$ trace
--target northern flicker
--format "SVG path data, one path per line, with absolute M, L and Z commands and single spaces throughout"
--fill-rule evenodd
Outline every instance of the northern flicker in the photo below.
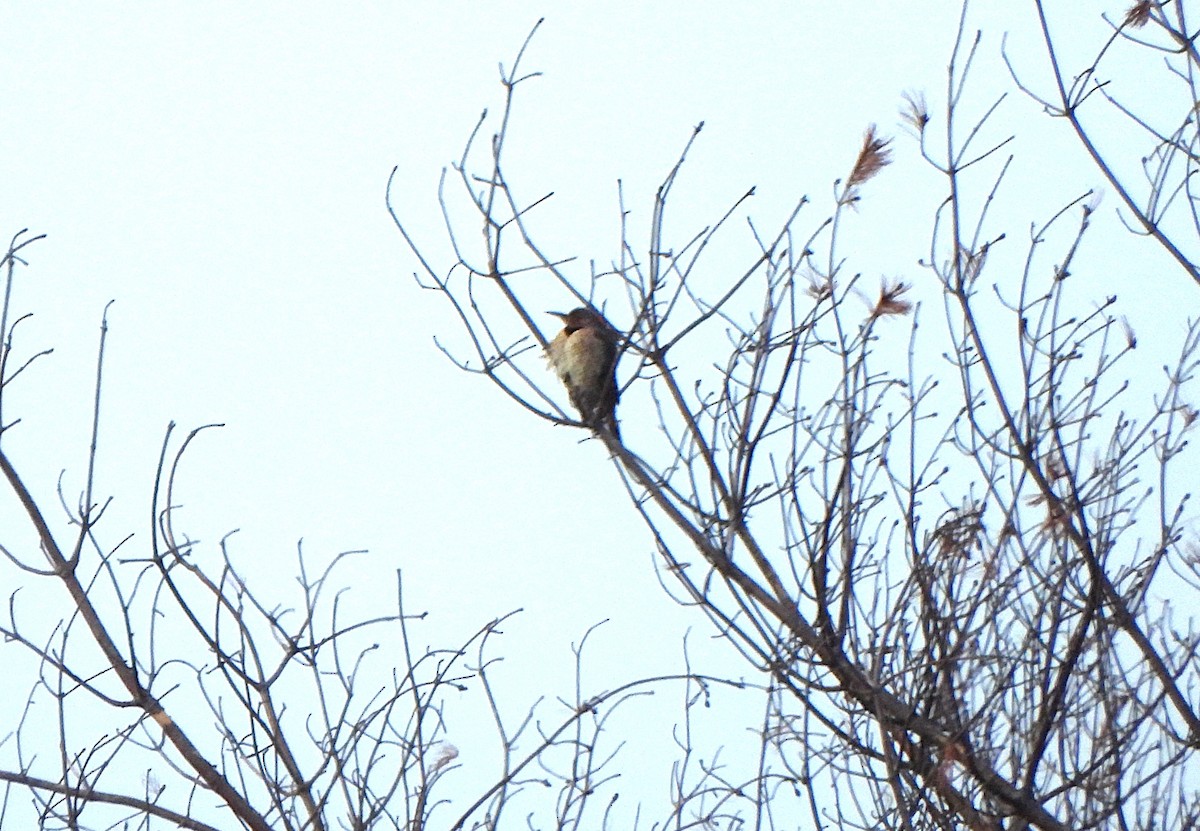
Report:
M 621 336 L 600 314 L 589 308 L 579 307 L 568 313 L 550 312 L 563 320 L 564 328 L 547 347 L 547 359 L 567 389 L 572 404 L 580 413 L 583 421 L 596 429 L 607 427 L 619 439 L 619 432 L 614 413 L 619 394 L 615 377 L 615 369 Z

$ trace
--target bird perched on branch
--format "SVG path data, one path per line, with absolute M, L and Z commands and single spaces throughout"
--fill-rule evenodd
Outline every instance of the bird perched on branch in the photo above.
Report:
M 567 389 L 572 404 L 580 413 L 583 421 L 594 429 L 607 428 L 619 439 L 619 432 L 614 414 L 619 394 L 615 376 L 615 369 L 621 336 L 598 312 L 586 307 L 579 307 L 568 313 L 550 312 L 564 321 L 564 328 L 547 346 L 547 359 Z

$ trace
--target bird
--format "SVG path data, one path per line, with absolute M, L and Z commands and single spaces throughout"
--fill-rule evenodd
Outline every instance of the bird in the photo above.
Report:
M 602 315 L 589 307 L 579 307 L 567 313 L 549 312 L 562 320 L 565 326 L 548 345 L 546 351 L 548 361 L 566 388 L 572 405 L 579 411 L 583 421 L 598 432 L 602 427 L 611 430 L 616 439 L 620 437 L 615 415 L 619 394 L 615 374 L 621 336 Z

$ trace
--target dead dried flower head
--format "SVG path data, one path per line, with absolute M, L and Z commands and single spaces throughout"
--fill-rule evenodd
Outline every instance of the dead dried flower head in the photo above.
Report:
M 826 278 L 821 278 L 814 276 L 809 278 L 809 282 L 806 293 L 817 301 L 821 301 L 832 296 L 833 290 L 833 286 L 832 281 Z
M 1044 528 L 1056 534 L 1070 527 L 1072 518 L 1072 508 L 1066 501 L 1056 500 L 1047 504 L 1047 517 L 1043 524 Z
M 903 122 L 912 128 L 918 136 L 922 133 L 930 121 L 930 117 L 924 94 L 918 91 L 908 91 L 902 94 L 906 105 L 901 108 L 900 114 Z
M 1138 0 L 1126 13 L 1124 20 L 1124 24 L 1132 28 L 1139 28 L 1145 25 L 1150 19 L 1152 9 L 1155 4 L 1150 0 Z
M 1123 317 L 1122 316 L 1121 321 L 1128 348 L 1133 350 L 1137 345 L 1137 339 L 1136 334 L 1127 318 Z
M 447 765 L 458 757 L 459 753 L 458 749 L 454 746 L 445 742 L 440 747 L 432 765 L 433 772 L 439 770 Z
M 1042 524 L 1042 528 L 1055 534 L 1069 527 L 1072 519 L 1072 507 L 1067 500 L 1062 500 L 1052 494 L 1048 496 L 1042 492 L 1029 497 L 1025 501 L 1027 505 L 1034 506 L 1041 504 L 1045 506 L 1047 515 Z
M 857 199 L 857 192 L 860 187 L 872 178 L 884 167 L 891 162 L 890 140 L 879 137 L 873 124 L 867 128 L 859 154 L 846 184 L 846 189 L 842 201 L 847 203 Z
M 1044 460 L 1044 472 L 1047 479 L 1050 483 L 1056 482 L 1066 477 L 1068 473 L 1066 462 L 1056 451 Z
M 932 535 L 938 545 L 939 553 L 944 556 L 969 557 L 974 550 L 983 550 L 983 538 L 987 531 L 982 522 L 983 510 L 975 506 L 956 510 L 947 513 Z
M 876 318 L 895 315 L 902 316 L 908 314 L 913 308 L 912 302 L 903 298 L 903 295 L 911 289 L 911 285 L 899 280 L 892 282 L 885 279 L 882 284 L 879 297 L 872 310 L 871 317 Z

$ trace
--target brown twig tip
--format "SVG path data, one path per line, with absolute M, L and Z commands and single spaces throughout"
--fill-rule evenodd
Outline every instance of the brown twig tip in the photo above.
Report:
M 881 288 L 879 297 L 871 312 L 872 318 L 895 315 L 902 316 L 911 312 L 913 305 L 911 301 L 903 299 L 903 295 L 911 289 L 911 285 L 899 280 L 892 282 L 884 280 Z
M 864 136 L 863 144 L 852 171 L 847 181 L 847 190 L 852 191 L 871 179 L 884 167 L 891 162 L 890 139 L 885 139 L 878 136 L 876 126 L 873 124 L 868 127 Z
M 1152 0 L 1138 0 L 1126 13 L 1124 20 L 1124 25 L 1134 28 L 1139 28 L 1145 25 L 1150 19 L 1152 9 L 1155 4 Z

